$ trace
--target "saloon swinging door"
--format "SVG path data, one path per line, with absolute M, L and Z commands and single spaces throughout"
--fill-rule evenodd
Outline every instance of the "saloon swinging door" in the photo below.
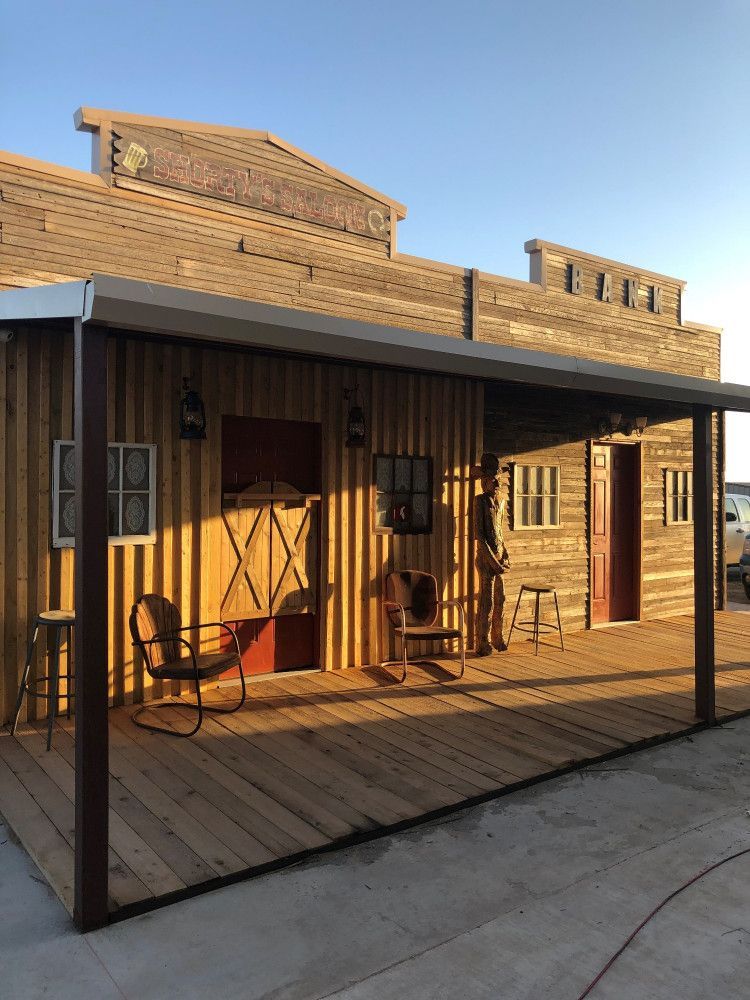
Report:
M 222 418 L 222 484 L 220 606 L 222 620 L 232 624 L 238 634 L 245 667 L 250 674 L 318 666 L 317 638 L 320 505 L 320 425 L 305 422 L 236 417 Z

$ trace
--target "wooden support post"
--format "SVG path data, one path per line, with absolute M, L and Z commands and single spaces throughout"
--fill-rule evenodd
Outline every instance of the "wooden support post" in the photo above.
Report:
M 74 319 L 74 416 L 76 515 L 75 538 L 75 607 L 76 617 L 75 668 L 75 834 L 74 921 L 81 932 L 91 930 L 108 923 L 108 723 L 107 598 L 108 576 L 107 471 L 107 338 L 104 330 L 90 327 Z
M 694 564 L 695 650 L 695 699 L 697 716 L 711 724 L 715 722 L 714 583 L 714 550 L 712 420 L 712 411 L 708 407 L 696 405 L 693 410 Z

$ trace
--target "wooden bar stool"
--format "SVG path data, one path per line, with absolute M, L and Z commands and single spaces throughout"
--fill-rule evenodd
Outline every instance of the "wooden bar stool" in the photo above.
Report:
M 522 584 L 519 593 L 508 637 L 508 646 L 514 629 L 521 631 L 532 633 L 535 645 L 535 655 L 538 655 L 539 636 L 542 629 L 548 632 L 558 632 L 561 650 L 564 651 L 564 643 L 557 594 L 555 588 L 551 586 L 538 586 Z M 557 624 L 540 621 L 540 599 L 542 594 L 552 594 L 554 600 L 557 620 Z M 535 605 L 533 621 L 522 621 L 516 624 L 516 619 L 524 593 L 535 595 Z
M 24 694 L 38 698 L 48 699 L 48 718 L 47 751 L 51 748 L 52 732 L 58 706 L 59 682 L 61 678 L 67 681 L 67 715 L 69 719 L 72 695 L 70 690 L 73 674 L 71 667 L 72 629 L 75 623 L 75 612 L 68 610 L 48 610 L 38 614 L 35 619 L 15 708 L 11 734 L 15 735 L 18 719 L 22 705 Z M 54 634 L 50 673 L 29 682 L 29 676 L 36 640 L 41 626 L 54 629 Z M 60 658 L 63 630 L 66 630 L 67 673 L 60 675 Z M 48 681 L 47 691 L 40 691 L 35 688 Z

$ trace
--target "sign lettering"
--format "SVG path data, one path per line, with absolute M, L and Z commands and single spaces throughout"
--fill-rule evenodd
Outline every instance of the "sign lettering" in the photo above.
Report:
M 567 289 L 571 294 L 583 295 L 585 287 L 593 287 L 593 298 L 606 303 L 613 303 L 615 299 L 615 285 L 617 285 L 617 301 L 622 305 L 635 309 L 639 308 L 639 278 L 620 278 L 615 282 L 611 273 L 600 270 L 595 278 L 592 274 L 592 286 L 588 285 L 582 264 L 570 262 L 568 266 L 568 280 Z M 663 310 L 662 287 L 655 284 L 648 286 L 647 307 L 655 314 L 661 314 Z
M 343 230 L 384 241 L 390 239 L 390 214 L 387 207 L 366 199 L 339 193 L 294 181 L 279 174 L 252 166 L 247 168 L 204 157 L 194 152 L 186 152 L 157 138 L 139 135 L 121 135 L 115 139 L 114 172 L 191 192 L 198 192 L 230 202 Z

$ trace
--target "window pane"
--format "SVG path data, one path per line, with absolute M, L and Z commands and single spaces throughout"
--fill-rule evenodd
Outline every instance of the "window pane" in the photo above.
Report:
M 738 520 L 738 515 L 734 500 L 730 498 L 726 498 L 725 505 L 727 520 Z M 730 514 L 734 516 L 730 518 Z
M 393 505 L 392 516 L 394 531 L 407 531 L 411 528 L 412 510 L 411 497 L 407 494 L 401 493 L 393 495 Z
M 743 497 L 738 497 L 737 502 L 741 522 L 742 521 L 750 521 L 750 499 Z
M 122 489 L 126 491 L 148 491 L 150 487 L 149 449 L 127 447 L 123 449 Z
M 120 494 L 111 490 L 108 494 L 108 534 L 111 536 L 120 536 L 119 513 L 119 509 Z
M 558 505 L 556 496 L 550 496 L 545 499 L 545 523 L 549 525 L 558 525 L 557 511 Z
M 141 493 L 122 493 L 122 535 L 143 535 L 149 533 L 149 495 Z
M 521 465 L 521 494 L 524 496 L 528 496 L 531 491 L 531 468 L 527 465 Z
M 679 521 L 679 497 L 675 494 L 671 499 L 671 520 L 675 522 Z
M 116 447 L 108 446 L 108 490 L 118 490 L 120 487 L 120 449 Z
M 59 504 L 59 512 L 58 537 L 73 537 L 75 533 L 76 519 L 76 507 L 74 494 L 70 493 L 60 493 L 58 504 Z
M 532 498 L 532 513 L 531 515 L 532 519 L 531 523 L 535 525 L 542 525 L 543 497 L 540 496 Z
M 379 492 L 387 493 L 393 491 L 393 460 L 388 457 L 378 457 L 376 461 L 376 487 Z
M 392 494 L 388 493 L 377 493 L 376 498 L 375 523 L 377 527 L 390 527 L 392 524 Z
M 75 458 L 74 447 L 71 445 L 61 445 L 59 452 L 59 481 L 60 489 L 74 489 L 75 485 Z
M 415 493 L 425 493 L 429 492 L 429 463 L 427 459 L 414 459 L 412 467 L 413 477 L 413 483 L 412 488 Z
M 550 468 L 550 491 L 553 495 L 557 495 L 559 492 L 559 468 L 555 466 Z
M 394 463 L 395 467 L 394 474 L 394 491 L 403 493 L 411 491 L 411 458 L 396 458 Z
M 531 500 L 528 496 L 521 497 L 521 523 L 523 526 L 527 526 L 531 524 Z
M 412 524 L 415 529 L 420 530 L 426 529 L 428 525 L 429 509 L 429 496 L 426 494 L 414 494 L 412 498 Z

